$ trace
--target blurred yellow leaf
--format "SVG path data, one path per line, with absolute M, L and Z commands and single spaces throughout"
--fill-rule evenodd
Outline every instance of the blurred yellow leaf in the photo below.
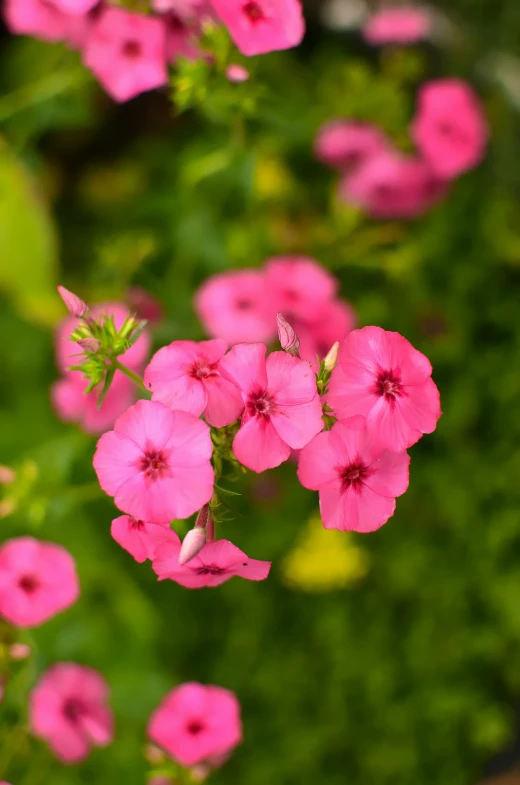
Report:
M 15 308 L 24 319 L 44 325 L 53 325 L 62 312 L 55 289 L 57 273 L 57 238 L 50 214 L 28 173 L 17 159 L 4 140 L 0 138 L 0 288 L 12 298 Z

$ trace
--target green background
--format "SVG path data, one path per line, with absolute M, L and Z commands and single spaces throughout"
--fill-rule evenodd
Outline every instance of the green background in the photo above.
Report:
M 2 539 L 26 533 L 65 544 L 77 560 L 83 595 L 76 606 L 19 640 L 31 640 L 35 653 L 29 664 L 15 667 L 1 708 L 0 771 L 13 785 L 142 784 L 149 767 L 143 754 L 147 718 L 167 690 L 186 679 L 220 684 L 236 691 L 242 703 L 245 741 L 213 781 L 230 785 L 463 785 L 476 782 L 488 761 L 514 739 L 515 704 L 520 688 L 520 313 L 519 128 L 514 87 L 520 71 L 514 48 L 520 37 L 520 13 L 517 1 L 460 0 L 448 4 L 457 32 L 449 46 L 380 53 L 365 49 L 356 35 L 327 32 L 314 21 L 302 49 L 250 60 L 251 83 L 235 87 L 204 69 L 184 67 L 182 102 L 192 107 L 176 117 L 164 94 L 147 95 L 118 108 L 99 92 L 72 52 L 26 39 L 2 38 L 0 121 L 0 462 L 18 469 L 16 512 L 0 521 Z M 285 587 L 280 566 L 317 506 L 316 496 L 298 486 L 293 465 L 245 482 L 231 519 L 220 531 L 255 558 L 274 560 L 270 579 L 260 585 L 236 579 L 215 590 L 189 591 L 169 582 L 158 584 L 149 564 L 138 565 L 109 538 L 115 507 L 97 491 L 91 461 L 95 440 L 57 421 L 49 402 L 49 386 L 56 377 L 51 330 L 64 313 L 54 287 L 59 281 L 91 301 L 123 297 L 129 284 L 140 284 L 163 302 L 167 318 L 154 332 L 154 345 L 203 335 L 193 311 L 193 291 L 209 273 L 259 265 L 269 254 L 302 253 L 314 256 L 337 275 L 361 322 L 401 332 L 431 359 L 444 413 L 436 432 L 412 448 L 411 485 L 390 522 L 376 534 L 354 538 L 370 556 L 368 576 L 347 589 L 315 594 Z M 446 201 L 420 221 L 375 223 L 336 203 L 335 176 L 312 159 L 312 139 L 321 122 L 336 115 L 355 116 L 380 123 L 403 149 L 412 149 L 406 130 L 413 113 L 416 87 L 423 79 L 452 73 L 471 80 L 483 98 L 493 134 L 485 163 L 453 185 Z M 42 670 L 56 660 L 74 660 L 100 669 L 110 682 L 117 727 L 115 743 L 76 767 L 62 768 L 39 742 L 27 742 L 23 733 L 27 689 Z

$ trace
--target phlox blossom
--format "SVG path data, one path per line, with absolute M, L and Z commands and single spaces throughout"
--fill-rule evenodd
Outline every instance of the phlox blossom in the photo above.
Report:
M 46 740 L 54 754 L 64 763 L 69 764 L 77 763 L 85 759 L 93 746 L 104 747 L 111 743 L 114 732 L 112 712 L 107 705 L 109 691 L 105 679 L 94 669 L 73 663 L 57 663 L 46 671 L 30 694 L 29 705 L 29 716 L 31 729 L 34 735 Z
M 417 350 L 401 335 L 375 326 L 368 326 L 351 332 L 341 346 L 337 365 L 332 374 L 329 386 L 328 402 L 337 417 L 342 419 L 357 415 L 366 417 L 368 430 L 375 434 L 383 447 L 398 452 L 408 448 L 419 440 L 423 434 L 433 432 L 441 413 L 439 391 L 431 378 L 432 368 L 426 356 Z
M 304 487 L 319 491 L 320 511 L 325 528 L 363 532 L 371 532 L 381 527 L 395 512 L 395 497 L 402 495 L 408 487 L 410 458 L 406 452 L 395 453 L 384 449 L 367 429 L 365 419 L 359 415 L 336 423 L 331 430 L 317 435 L 301 452 L 299 458 L 298 477 Z
M 139 520 L 165 524 L 176 518 L 187 518 L 211 500 L 214 476 L 211 464 L 212 445 L 208 426 L 193 415 L 182 411 L 172 411 L 160 402 L 140 400 L 116 420 L 113 430 L 106 433 L 99 439 L 93 463 L 102 489 L 113 497 L 118 508 Z
M 411 5 L 390 7 L 383 7 L 373 13 L 366 22 L 363 29 L 363 37 L 370 44 L 376 45 L 387 44 L 411 44 L 426 39 L 431 31 L 432 23 L 431 16 L 426 9 Z
M 445 185 L 433 172 L 427 162 L 415 157 L 405 156 L 396 151 L 388 150 L 370 157 L 353 171 L 344 175 L 339 187 L 339 197 L 347 203 L 355 205 L 374 218 L 386 219 L 411 218 L 422 215 L 434 206 L 445 193 Z
M 19 537 L 6 541 L 0 548 L 0 615 L 13 625 L 23 628 L 36 627 L 73 605 L 79 597 L 80 591 L 75 562 L 66 549 L 53 543 L 39 541 L 31 537 Z
M 218 274 L 207 279 L 195 294 L 195 307 L 197 314 L 207 333 L 214 337 L 221 338 L 230 343 L 270 340 L 276 336 L 275 312 L 270 306 L 264 273 L 256 270 L 242 270 L 234 272 Z
M 240 705 L 234 693 L 222 687 L 189 682 L 180 685 L 168 693 L 150 718 L 148 726 L 148 735 L 151 740 L 162 748 L 179 764 L 186 767 L 195 765 L 220 756 L 227 755 L 242 741 L 242 728 L 240 714 Z
M 122 515 L 112 521 L 111 528 L 111 537 L 139 563 L 153 558 L 155 549 L 159 543 L 168 540 L 171 530 L 166 526 L 153 523 L 147 523 L 127 515 Z
M 449 180 L 478 165 L 484 157 L 488 136 L 488 125 L 479 98 L 469 84 L 460 79 L 449 78 L 425 82 L 419 89 L 417 112 L 411 127 L 411 136 L 437 176 Z
M 152 566 L 160 580 L 170 579 L 187 588 L 193 589 L 197 588 L 218 586 L 235 576 L 256 581 L 265 580 L 268 576 L 272 562 L 251 559 L 243 552 L 228 540 L 222 539 L 206 543 L 198 553 L 184 565 L 179 564 L 179 558 L 181 547 L 180 541 L 174 536 L 167 539 L 155 546 Z
M 123 102 L 141 93 L 168 84 L 168 75 L 166 61 L 166 28 L 163 20 L 128 11 L 122 8 L 108 6 L 102 9 L 94 24 L 83 51 L 83 62 L 93 73 L 105 89 L 116 101 Z
M 90 22 L 88 15 L 73 15 L 65 12 L 56 4 L 42 0 L 6 0 L 3 11 L 3 17 L 8 28 L 12 33 L 31 36 L 52 43 L 63 41 L 69 42 L 73 45 L 83 39 Z
M 54 409 L 59 418 L 65 422 L 77 422 L 85 432 L 92 434 L 100 434 L 112 427 L 116 419 L 134 402 L 136 397 L 133 382 L 120 372 L 116 371 L 111 386 L 102 403 L 98 409 L 98 399 L 101 388 L 85 393 L 89 383 L 80 371 L 70 371 L 61 379 L 53 383 L 51 390 L 51 401 Z
M 246 56 L 251 56 L 294 47 L 300 43 L 304 35 L 305 27 L 300 0 L 211 0 L 212 5 L 218 16 L 227 28 L 239 50 Z
M 309 442 L 323 427 L 321 402 L 316 390 L 316 380 L 308 362 L 280 351 L 274 352 L 266 359 L 266 348 L 264 344 L 238 344 L 220 361 L 220 373 L 240 388 L 245 406 L 241 427 L 233 440 L 233 451 L 238 460 L 253 471 L 260 472 L 279 465 L 288 458 L 292 449 L 299 449 Z
M 243 411 L 244 405 L 241 394 L 234 384 L 220 375 L 219 364 L 227 349 L 226 341 L 218 339 L 197 343 L 192 341 L 176 341 L 161 349 L 154 355 L 145 371 L 144 378 L 145 385 L 152 393 L 152 400 L 160 401 L 172 409 L 186 411 L 198 416 L 203 413 L 207 422 L 216 427 L 222 427 L 235 421 Z
M 355 120 L 339 119 L 328 122 L 321 127 L 315 140 L 314 149 L 316 158 L 329 167 L 340 170 L 351 169 L 355 167 L 371 156 L 384 150 L 388 147 L 389 143 L 384 133 L 376 126 Z

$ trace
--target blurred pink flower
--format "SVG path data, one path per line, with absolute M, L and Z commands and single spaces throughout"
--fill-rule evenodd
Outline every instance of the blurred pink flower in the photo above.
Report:
M 300 356 L 311 364 L 312 369 L 317 372 L 318 368 L 317 357 L 324 359 L 336 341 L 343 341 L 349 332 L 355 328 L 357 323 L 357 317 L 353 309 L 347 302 L 340 300 L 333 300 L 324 307 L 318 314 L 318 320 L 311 323 L 295 321 L 294 323 L 300 340 Z
M 167 694 L 160 705 L 151 716 L 148 725 L 148 736 L 182 766 L 192 766 L 212 758 L 230 753 L 242 740 L 242 730 L 239 702 L 233 693 L 221 687 L 190 682 L 179 686 Z
M 65 548 L 56 544 L 40 541 L 30 537 L 19 537 L 6 541 L 0 548 L 0 615 L 16 627 L 27 628 L 38 626 L 73 605 L 79 597 L 80 589 L 74 560 Z
M 388 150 L 369 158 L 352 172 L 344 175 L 339 187 L 339 197 L 347 203 L 355 205 L 374 218 L 385 219 L 412 218 L 423 214 L 436 204 L 445 193 L 445 184 L 436 177 L 427 163 L 419 158 L 405 156 L 397 151 Z
M 111 535 L 115 541 L 135 559 L 137 563 L 142 563 L 148 559 L 153 559 L 154 550 L 160 542 L 166 541 L 172 536 L 179 537 L 166 526 L 153 523 L 147 523 L 127 515 L 123 515 L 113 520 L 111 526 Z
M 247 56 L 262 54 L 277 50 L 281 50 L 297 46 L 304 37 L 305 27 L 300 0 L 211 0 L 212 5 L 217 14 L 228 30 L 239 50 Z
M 20 642 L 12 644 L 9 648 L 9 656 L 11 660 L 18 661 L 22 661 L 30 657 L 32 651 L 30 645 L 23 643 Z
M 136 315 L 138 319 L 145 320 L 151 325 L 154 326 L 162 322 L 164 318 L 164 310 L 160 302 L 153 296 L 144 289 L 138 286 L 134 286 L 129 288 L 126 294 L 126 301 L 130 311 Z
M 351 530 L 367 533 L 380 528 L 395 512 L 395 497 L 403 494 L 408 487 L 410 458 L 406 452 L 395 453 L 384 449 L 367 429 L 365 419 L 360 415 L 336 422 L 331 430 L 317 435 L 299 454 L 298 477 L 304 487 L 319 491 L 320 510 L 324 527 L 328 529 Z
M 152 566 L 160 580 L 170 579 L 187 588 L 193 589 L 197 588 L 218 586 L 235 576 L 256 581 L 265 580 L 268 576 L 272 562 L 251 559 L 244 553 L 228 540 L 222 539 L 206 543 L 196 556 L 183 565 L 179 564 L 179 558 L 181 547 L 179 542 L 172 537 L 156 546 L 153 558 Z
M 275 313 L 270 306 L 264 273 L 256 270 L 240 270 L 240 271 L 217 274 L 206 280 L 197 291 L 195 297 L 195 307 L 197 314 L 207 333 L 214 337 L 221 338 L 229 343 L 269 340 L 276 336 Z
M 484 157 L 489 133 L 486 119 L 479 98 L 468 83 L 454 78 L 448 78 L 427 82 L 420 87 L 418 98 L 418 109 L 411 128 L 412 137 L 423 155 L 437 176 L 449 180 L 478 165 Z
M 16 478 L 16 474 L 14 470 L 8 466 L 0 465 L 0 484 L 11 484 L 15 482 Z
M 382 130 L 376 126 L 355 120 L 343 120 L 339 119 L 328 122 L 321 127 L 315 140 L 314 149 L 316 158 L 324 164 L 332 168 L 341 170 L 354 168 L 372 156 L 386 150 L 389 145 L 388 140 Z
M 56 8 L 64 13 L 74 16 L 80 17 L 85 15 L 99 3 L 99 0 L 47 0 L 48 3 L 56 7 Z
M 69 15 L 65 14 L 55 6 L 45 0 L 6 0 L 3 12 L 3 17 L 8 28 L 12 33 L 31 36 L 52 43 L 66 40 L 69 33 L 70 19 Z
M 290 321 L 295 317 L 308 321 L 312 321 L 315 313 L 323 308 L 335 296 L 338 286 L 337 280 L 313 258 L 287 255 L 282 257 L 273 257 L 265 261 L 265 281 L 271 306 L 275 314 L 280 313 Z
M 387 331 L 375 326 L 369 326 L 351 332 L 341 346 L 337 365 L 332 374 L 329 386 L 328 402 L 337 417 L 343 419 L 357 414 L 366 417 L 367 427 L 384 448 L 398 452 L 409 447 L 418 441 L 423 434 L 433 432 L 441 415 L 439 391 L 431 378 L 432 368 L 426 356 L 417 350 L 399 333 Z
M 370 44 L 376 45 L 387 44 L 411 44 L 425 39 L 430 35 L 432 24 L 430 14 L 424 9 L 411 5 L 390 7 L 383 7 L 373 13 L 365 24 L 363 30 L 363 37 Z
M 69 315 L 58 325 L 55 335 L 55 350 L 57 367 L 62 372 L 67 372 L 70 366 L 78 364 L 82 354 L 81 349 L 70 338 L 75 329 L 80 325 L 81 321 Z M 123 354 L 119 356 L 119 360 L 133 370 L 140 373 L 143 369 L 149 353 L 151 344 L 151 338 L 148 330 L 144 329 L 135 343 Z M 126 319 L 131 315 L 131 311 L 124 304 L 116 302 L 95 304 L 90 310 L 90 315 L 93 319 L 98 320 L 106 316 L 112 317 L 117 331 L 121 329 Z
M 80 762 L 88 756 L 92 746 L 105 747 L 111 743 L 114 733 L 112 712 L 107 705 L 109 691 L 105 679 L 94 669 L 72 663 L 57 663 L 46 671 L 30 694 L 29 705 L 29 716 L 31 728 L 34 735 L 46 740 L 54 754 L 64 763 L 71 764 Z
M 226 76 L 229 81 L 233 83 L 242 83 L 249 80 L 250 76 L 249 71 L 241 65 L 237 64 L 230 64 L 226 70 Z
M 134 382 L 117 370 L 112 384 L 99 409 L 98 400 L 102 385 L 88 393 L 85 392 L 89 383 L 80 371 L 70 371 L 61 379 L 53 383 L 51 390 L 51 399 L 52 405 L 58 417 L 65 422 L 77 422 L 86 433 L 97 435 L 103 433 L 113 426 L 115 421 L 136 399 Z
M 211 465 L 212 445 L 208 426 L 193 415 L 182 411 L 173 412 L 160 402 L 140 400 L 116 420 L 113 431 L 106 433 L 99 439 L 93 463 L 102 489 L 114 498 L 115 505 L 124 512 L 140 520 L 166 524 L 175 518 L 187 518 L 211 499 L 214 479 L 213 469 Z
M 163 19 L 154 18 L 115 7 L 104 7 L 95 21 L 83 52 L 83 62 L 90 69 L 107 92 L 118 102 L 123 102 L 141 93 L 167 84 L 168 78 L 166 63 L 166 28 Z
M 202 29 L 198 15 L 191 18 L 184 18 L 174 11 L 165 15 L 164 20 L 166 27 L 166 55 L 169 63 L 175 64 L 180 57 L 189 60 L 196 60 L 202 57 L 204 54 L 198 46 L 198 42 L 202 33 Z
M 222 427 L 235 421 L 243 411 L 244 405 L 240 392 L 234 384 L 221 376 L 219 369 L 219 363 L 228 348 L 226 342 L 220 339 L 198 342 L 191 341 L 176 341 L 160 349 L 152 358 L 145 371 L 144 380 L 145 385 L 152 393 L 152 400 L 160 401 L 173 410 L 187 411 L 199 417 L 203 412 L 207 422 L 214 427 Z
M 279 465 L 289 457 L 291 449 L 301 449 L 323 426 L 321 402 L 317 394 L 315 376 L 307 362 L 280 351 L 272 353 L 266 360 L 266 348 L 264 344 L 237 344 L 220 362 L 220 373 L 238 386 L 241 391 L 245 406 L 241 427 L 233 441 L 233 452 L 239 461 L 255 472 L 261 472 Z

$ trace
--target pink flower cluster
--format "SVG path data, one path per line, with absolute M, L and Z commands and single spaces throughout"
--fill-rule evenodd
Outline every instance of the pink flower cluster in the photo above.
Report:
M 338 281 L 313 258 L 294 256 L 284 256 L 267 259 L 262 270 L 244 270 L 219 274 L 209 278 L 199 289 L 195 297 L 195 307 L 200 320 L 209 335 L 231 343 L 246 342 L 271 342 L 276 336 L 276 315 L 280 312 L 290 323 L 300 340 L 300 356 L 312 363 L 313 368 L 317 368 L 317 356 L 323 358 L 335 342 L 343 340 L 356 323 L 356 316 L 351 306 L 337 297 Z
M 94 75 L 109 95 L 117 101 L 125 101 L 139 94 L 168 84 L 168 64 L 174 64 L 179 58 L 196 59 L 203 56 L 198 44 L 205 24 L 220 21 L 227 27 L 231 36 L 242 53 L 249 56 L 296 46 L 303 39 L 304 23 L 300 0 L 173 0 L 151 0 L 150 13 L 136 13 L 107 0 L 6 0 L 4 14 L 5 23 L 13 33 L 33 36 L 49 42 L 63 41 L 81 51 L 83 63 Z
M 411 135 L 419 153 L 406 156 L 398 150 L 379 128 L 366 123 L 349 120 L 336 120 L 324 125 L 318 133 L 315 143 L 315 156 L 325 164 L 340 171 L 339 195 L 342 200 L 358 207 L 374 218 L 384 219 L 411 218 L 424 214 L 444 196 L 450 183 L 463 173 L 477 166 L 484 157 L 488 134 L 486 119 L 478 98 L 469 84 L 459 79 L 447 78 L 424 83 L 419 90 L 417 111 L 411 125 Z
M 111 427 L 118 416 L 124 412 L 135 400 L 135 390 L 132 381 L 117 370 L 112 385 L 100 408 L 98 408 L 98 389 L 85 394 L 88 382 L 80 371 L 69 370 L 70 366 L 76 365 L 83 349 L 71 340 L 71 335 L 80 323 L 78 318 L 68 315 L 58 327 L 55 337 L 55 350 L 57 366 L 63 377 L 54 383 L 51 389 L 51 399 L 54 410 L 64 422 L 77 422 L 87 433 L 99 434 Z M 149 353 L 151 342 L 149 332 L 144 330 L 135 343 L 120 358 L 129 368 L 137 373 L 141 373 Z M 104 303 L 91 308 L 90 315 L 94 319 L 107 315 L 113 318 L 116 329 L 120 329 L 131 313 L 122 303 Z

